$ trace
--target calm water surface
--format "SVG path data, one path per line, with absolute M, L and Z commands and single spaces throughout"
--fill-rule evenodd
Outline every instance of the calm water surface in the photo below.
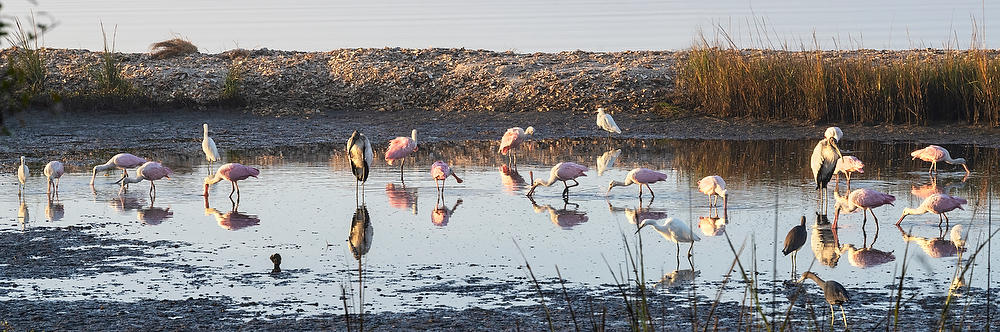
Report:
M 855 177 L 852 188 L 870 188 L 896 195 L 896 205 L 875 209 L 880 221 L 862 228 L 860 213 L 841 215 L 836 236 L 827 225 L 817 225 L 816 193 L 806 166 L 813 141 L 739 141 L 657 140 L 559 140 L 530 143 L 517 172 L 503 171 L 493 145 L 483 142 L 424 144 L 405 170 L 406 184 L 399 182 L 397 169 L 378 162 L 364 192 L 364 209 L 359 212 L 349 167 L 340 152 L 297 157 L 228 155 L 229 160 L 259 166 L 262 177 L 241 182 L 242 200 L 237 207 L 227 198 L 230 188 L 225 182 L 214 187 L 208 201 L 199 195 L 207 166 L 190 162 L 198 157 L 164 161 L 179 173 L 159 183 L 155 201 L 147 195 L 148 183 L 135 184 L 125 193 L 118 193 L 115 174 L 101 178 L 92 192 L 86 171 L 64 175 L 59 200 L 48 202 L 41 176 L 33 176 L 23 205 L 13 193 L 16 178 L 8 173 L 0 176 L 8 194 L 0 197 L 0 232 L 29 232 L 42 227 L 94 226 L 86 231 L 106 238 L 180 242 L 142 249 L 157 256 L 136 261 L 112 261 L 105 264 L 141 267 L 134 273 L 107 273 L 63 279 L 18 279 L 3 299 L 177 299 L 222 295 L 243 303 L 292 303 L 297 305 L 249 307 L 266 312 L 328 312 L 341 310 L 341 286 L 353 294 L 357 287 L 357 254 L 362 254 L 366 306 L 369 311 L 404 311 L 437 306 L 458 307 L 534 303 L 516 241 L 541 278 L 555 277 L 555 264 L 572 285 L 600 286 L 612 283 L 608 263 L 615 270 L 624 269 L 623 237 L 635 242 L 635 219 L 673 217 L 692 223 L 701 240 L 694 245 L 692 261 L 677 256 L 677 247 L 648 228 L 642 231 L 648 281 L 657 282 L 663 274 L 692 275 L 700 293 L 713 298 L 734 257 L 725 238 L 727 233 L 737 247 L 747 243 L 741 258 L 748 267 L 755 253 L 764 288 L 790 278 L 790 260 L 779 253 L 785 233 L 806 215 L 810 238 L 798 256 L 799 273 L 808 268 L 853 290 L 886 295 L 910 240 L 910 282 L 921 296 L 946 294 L 962 247 L 950 242 L 950 232 L 958 224 L 968 233 L 968 254 L 991 227 L 987 219 L 990 176 L 980 172 L 998 160 L 998 150 L 949 145 L 953 155 L 967 158 L 974 173 L 964 181 L 961 169 L 942 165 L 943 172 L 934 182 L 926 173 L 926 165 L 908 158 L 915 145 L 846 141 L 842 148 L 866 162 L 866 173 Z M 560 197 L 561 187 L 540 188 L 533 201 L 523 196 L 532 171 L 537 178 L 558 161 L 575 161 L 592 167 L 565 203 Z M 905 207 L 915 207 L 931 192 L 945 192 L 970 199 L 964 211 L 951 212 L 951 227 L 939 226 L 937 215 L 908 216 L 900 229 L 893 225 Z M 667 182 L 655 184 L 656 200 L 637 200 L 635 187 L 617 188 L 605 197 L 608 181 L 623 179 L 628 169 L 641 165 L 669 173 Z M 726 177 L 731 195 L 727 219 L 710 218 L 706 197 L 696 191 L 696 180 L 714 173 Z M 426 166 L 436 159 L 451 160 L 465 183 L 448 182 L 443 200 L 438 198 Z M 599 174 L 596 159 L 619 148 L 617 163 Z M 985 288 L 986 255 L 979 256 L 973 286 Z M 282 276 L 272 277 L 268 256 L 276 252 L 284 257 Z M 742 286 L 731 284 L 723 299 L 741 301 Z M 156 263 L 187 264 L 191 269 L 156 268 Z M 682 282 L 678 288 L 665 288 L 663 292 L 684 293 L 690 285 Z M 367 213 L 369 228 L 351 223 Z
M 259 0 L 206 2 L 194 0 L 127 2 L 104 0 L 87 1 L 39 0 L 37 6 L 28 1 L 4 1 L 3 14 L 26 17 L 30 11 L 50 13 L 60 25 L 46 36 L 46 47 L 102 49 L 101 21 L 110 33 L 117 24 L 117 47 L 120 51 L 145 52 L 151 43 L 180 35 L 189 39 L 205 52 L 219 52 L 237 47 L 316 51 L 348 47 L 459 47 L 526 52 L 576 50 L 603 51 L 688 48 L 701 29 L 714 38 L 716 25 L 726 28 L 741 46 L 782 47 L 782 41 L 795 50 L 802 44 L 811 46 L 814 34 L 823 48 L 870 48 L 969 47 L 975 18 L 986 31 L 978 37 L 994 48 L 1000 35 L 992 21 L 1000 15 L 1000 6 L 979 0 L 927 1 L 890 0 L 886 1 L 799 1 L 791 0 L 757 1 L 735 0 L 707 1 L 552 1 L 528 1 L 442 0 L 420 1 L 378 0 L 371 1 L 313 0 L 275 3 Z M 773 45 L 754 45 L 748 35 L 766 31 Z

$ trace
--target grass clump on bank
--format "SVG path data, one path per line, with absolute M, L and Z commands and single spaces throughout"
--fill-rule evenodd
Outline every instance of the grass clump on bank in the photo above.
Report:
M 234 58 L 227 67 L 227 71 L 223 83 L 223 87 L 219 97 L 219 104 L 223 106 L 241 106 L 245 105 L 246 101 L 243 91 L 244 74 L 246 70 L 243 64 L 243 60 L 239 58 Z
M 112 43 L 109 48 L 107 37 L 102 24 L 103 43 L 104 47 L 103 52 L 101 52 L 99 61 L 91 70 L 91 75 L 95 85 L 95 92 L 99 95 L 128 97 L 136 94 L 136 90 L 128 80 L 123 75 L 123 70 L 121 62 L 114 49 L 114 41 L 116 36 L 117 26 L 113 32 Z
M 867 50 L 842 52 L 806 51 L 740 50 L 731 41 L 729 46 L 711 45 L 704 40 L 687 52 L 679 63 L 677 85 L 677 91 L 684 106 L 709 115 L 724 117 L 748 117 L 773 120 L 793 119 L 817 122 L 842 122 L 914 124 L 921 125 L 943 121 L 961 121 L 977 125 L 1000 126 L 1000 85 L 994 77 L 1000 73 L 1000 60 L 993 53 L 976 49 L 960 51 L 917 50 L 901 53 L 890 53 Z
M 151 57 L 155 59 L 163 59 L 190 54 L 198 53 L 198 48 L 189 41 L 179 38 L 171 39 L 155 43 L 151 45 Z

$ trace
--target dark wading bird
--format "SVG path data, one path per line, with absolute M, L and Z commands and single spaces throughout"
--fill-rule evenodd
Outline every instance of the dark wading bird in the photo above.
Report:
M 826 130 L 825 138 L 817 143 L 813 151 L 810 164 L 816 184 L 816 189 L 819 190 L 819 203 L 824 210 L 828 199 L 827 186 L 834 173 L 838 160 L 843 156 L 837 144 L 842 134 L 839 128 L 833 127 Z
M 373 164 L 374 157 L 371 145 L 368 139 L 362 134 L 355 130 L 348 141 L 347 146 L 348 158 L 351 164 L 352 173 L 356 176 L 356 193 L 360 189 L 363 194 L 363 185 L 368 179 L 370 168 Z
M 802 277 L 799 282 L 803 281 L 807 278 L 812 279 L 823 291 L 825 300 L 827 301 L 830 306 L 831 314 L 831 326 L 835 318 L 833 305 L 841 306 L 845 330 L 847 327 L 846 312 L 843 306 L 844 303 L 849 301 L 848 292 L 841 284 L 833 280 L 825 281 L 817 276 L 816 274 L 807 271 L 803 273 Z
M 805 226 L 806 220 L 806 216 L 801 216 L 800 225 L 794 226 L 787 234 L 784 243 L 784 247 L 782 251 L 783 255 L 788 256 L 791 252 L 792 256 L 792 273 L 794 276 L 796 269 L 796 254 L 805 243 L 808 236 Z
M 271 272 L 273 274 L 280 273 L 281 271 L 280 266 L 282 258 L 281 258 L 280 254 L 276 253 L 272 254 L 269 258 L 273 264 L 273 268 Z

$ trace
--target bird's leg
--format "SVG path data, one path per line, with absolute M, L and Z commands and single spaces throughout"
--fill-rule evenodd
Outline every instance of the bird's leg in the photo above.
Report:
M 676 257 L 677 261 L 677 266 L 679 266 L 680 260 L 679 255 L 680 251 L 679 246 L 679 242 L 675 242 L 675 243 L 677 249 L 677 253 Z
M 566 181 L 562 181 L 564 185 L 564 189 L 562 193 L 562 197 L 564 198 L 568 198 L 569 192 L 569 186 Z
M 941 213 L 943 214 L 939 214 L 939 229 L 944 220 L 943 219 L 943 215 L 945 214 Z
M 646 184 L 646 187 L 649 191 L 651 195 L 651 198 L 655 198 L 655 195 L 651 188 L 650 189 L 649 184 Z
M 847 324 L 846 315 L 846 311 L 843 306 L 842 303 L 840 306 L 842 310 L 842 315 L 844 323 L 845 330 L 847 330 L 848 322 Z
M 835 321 L 835 317 L 833 305 L 829 303 L 831 315 L 831 324 L 830 322 L 831 329 L 833 329 L 833 325 Z
M 639 195 L 640 201 L 643 193 L 643 185 L 641 184 L 639 184 Z
M 940 214 L 943 216 L 946 223 L 946 227 L 948 225 L 950 225 L 950 221 L 945 213 Z
M 236 191 L 236 183 L 235 181 L 231 181 L 232 187 L 232 188 L 231 192 L 229 196 L 231 199 L 233 195 Z
M 404 159 L 401 159 L 400 168 L 400 179 L 402 183 L 403 181 L 403 169 L 405 162 L 406 158 L 402 158 Z

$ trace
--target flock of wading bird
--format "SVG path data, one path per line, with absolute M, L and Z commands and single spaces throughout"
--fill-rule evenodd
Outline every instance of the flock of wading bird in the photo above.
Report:
M 840 212 L 849 213 L 862 210 L 866 224 L 868 212 L 878 221 L 873 209 L 895 202 L 894 196 L 865 188 L 850 191 L 851 173 L 863 173 L 864 162 L 853 156 L 844 156 L 837 144 L 844 135 L 839 127 L 830 127 L 825 132 L 824 138 L 817 143 L 813 151 L 810 164 L 818 192 L 818 203 L 824 211 L 828 205 L 828 182 L 834 180 L 835 216 L 832 228 L 836 229 Z M 167 166 L 127 153 L 119 153 L 105 163 L 94 167 L 90 183 L 92 187 L 98 172 L 121 169 L 122 177 L 116 182 L 123 190 L 130 184 L 145 180 L 150 182 L 150 197 L 155 196 L 155 181 L 168 177 L 173 173 Z M 374 162 L 374 155 L 371 143 L 361 132 L 353 131 L 346 148 L 352 171 L 356 179 L 356 192 L 363 198 L 364 187 Z M 589 167 L 571 162 L 562 162 L 553 166 L 547 179 L 534 179 L 531 171 L 531 186 L 526 195 L 530 198 L 539 186 L 550 186 L 560 181 L 564 186 L 562 193 L 564 199 L 569 198 L 569 189 L 578 186 L 577 177 L 586 176 Z M 896 225 L 900 224 L 906 216 L 933 213 L 939 215 L 939 222 L 948 221 L 947 213 L 967 203 L 965 199 L 942 193 L 929 195 L 917 208 L 906 208 Z M 210 186 L 224 180 L 230 180 L 232 187 L 229 197 L 240 194 L 238 182 L 260 174 L 259 169 L 237 163 L 228 163 L 220 166 L 215 173 L 204 179 L 204 195 L 207 201 Z M 645 219 L 640 222 L 636 232 L 650 225 L 667 240 L 677 243 L 691 243 L 700 239 L 684 221 L 667 217 L 661 224 L 658 219 Z M 650 184 L 666 180 L 667 174 L 646 168 L 635 168 L 627 173 L 624 181 L 611 181 L 607 187 L 608 194 L 614 187 L 638 185 L 640 199 L 646 188 L 651 196 L 655 196 Z M 383 158 L 390 166 L 399 161 L 401 181 L 405 159 L 417 150 L 417 131 L 413 130 L 410 137 L 398 137 L 390 141 Z M 501 139 L 498 152 L 508 158 L 507 167 L 516 167 L 517 159 L 516 152 L 525 140 L 534 133 L 534 127 L 516 127 L 508 129 Z M 967 176 L 970 172 L 964 158 L 952 158 L 947 150 L 937 145 L 931 145 L 911 153 L 911 157 L 931 163 L 929 174 L 936 177 L 938 161 L 962 166 Z M 718 175 L 709 175 L 698 181 L 698 190 L 708 196 L 710 209 L 714 208 L 717 214 L 720 198 L 724 214 L 729 204 L 725 180 Z M 825 298 L 830 305 L 833 320 L 833 305 L 840 305 L 846 326 L 846 314 L 842 304 L 849 300 L 847 290 L 835 280 L 824 281 L 813 272 L 804 272 L 799 280 L 812 279 L 822 288 Z M 806 243 L 805 216 L 800 223 L 789 231 L 784 242 L 783 255 L 792 254 L 793 272 L 796 252 Z M 439 195 L 443 196 L 445 181 L 452 176 L 458 184 L 463 182 L 446 162 L 438 160 L 431 165 L 430 174 L 436 185 Z M 42 171 L 47 181 L 47 193 L 58 192 L 59 180 L 65 171 L 60 161 L 50 161 Z M 210 166 L 221 159 L 214 140 L 209 136 L 208 124 L 204 124 L 202 149 Z M 622 132 L 611 115 L 598 108 L 596 125 L 610 134 Z M 29 170 L 22 155 L 18 170 L 19 196 L 28 178 Z M 839 174 L 844 174 L 848 195 L 842 196 L 839 192 Z M 129 177 L 128 172 L 132 168 L 136 168 L 134 177 Z

